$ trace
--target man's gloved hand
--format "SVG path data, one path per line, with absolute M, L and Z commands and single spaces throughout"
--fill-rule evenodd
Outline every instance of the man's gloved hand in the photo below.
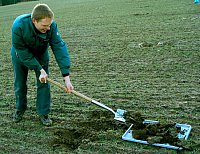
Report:
M 41 69 L 40 71 L 41 73 L 39 77 L 40 82 L 43 83 L 47 83 L 47 78 L 48 76 L 44 69 Z
M 69 76 L 65 76 L 64 79 L 66 90 L 66 91 L 70 93 L 70 91 L 71 93 L 73 89 L 74 89 L 71 83 L 70 78 Z

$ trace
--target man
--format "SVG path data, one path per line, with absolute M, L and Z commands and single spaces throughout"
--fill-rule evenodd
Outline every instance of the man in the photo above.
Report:
M 34 70 L 36 75 L 37 81 L 37 96 L 36 109 L 42 123 L 47 126 L 51 125 L 52 121 L 48 115 L 50 111 L 51 98 L 50 93 L 50 86 L 47 80 L 49 72 L 48 69 L 49 60 L 48 47 L 50 46 L 54 54 L 59 67 L 63 76 L 67 92 L 70 92 L 74 89 L 70 81 L 69 73 L 70 63 L 70 59 L 67 47 L 65 43 L 61 38 L 60 34 L 59 34 L 56 22 L 53 20 L 54 14 L 50 8 L 45 4 L 37 4 L 33 9 L 31 14 L 25 14 L 17 17 L 14 22 L 12 26 L 12 45 L 11 52 L 12 60 L 14 71 L 14 87 L 16 99 L 16 111 L 13 117 L 13 121 L 17 122 L 21 121 L 25 111 L 27 108 L 27 80 L 28 70 Z

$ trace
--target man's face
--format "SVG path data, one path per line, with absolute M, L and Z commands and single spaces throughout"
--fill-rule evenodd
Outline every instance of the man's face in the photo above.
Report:
M 53 18 L 52 20 L 52 18 L 45 17 L 47 18 L 42 19 L 38 21 L 37 21 L 34 19 L 32 19 L 33 24 L 35 25 L 36 29 L 42 33 L 46 33 L 49 29 L 50 31 L 50 27 L 52 23 Z

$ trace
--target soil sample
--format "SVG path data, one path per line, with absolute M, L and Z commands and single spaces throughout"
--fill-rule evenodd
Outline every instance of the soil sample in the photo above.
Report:
M 158 123 L 153 124 L 145 123 L 144 124 L 144 120 L 145 120 L 141 113 L 137 112 L 126 112 L 124 115 L 127 124 L 129 125 L 133 124 L 132 129 L 132 134 L 133 138 L 146 141 L 150 144 L 160 143 L 161 144 L 168 144 L 181 147 L 185 149 L 191 150 L 191 148 L 185 145 L 184 141 L 178 138 L 178 133 L 183 133 L 185 132 L 181 132 L 181 127 L 176 127 L 176 123 L 162 123 L 164 124 Z

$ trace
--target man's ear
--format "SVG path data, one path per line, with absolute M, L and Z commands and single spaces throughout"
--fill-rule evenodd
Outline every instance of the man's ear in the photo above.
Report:
M 34 24 L 38 22 L 33 18 L 32 21 Z

